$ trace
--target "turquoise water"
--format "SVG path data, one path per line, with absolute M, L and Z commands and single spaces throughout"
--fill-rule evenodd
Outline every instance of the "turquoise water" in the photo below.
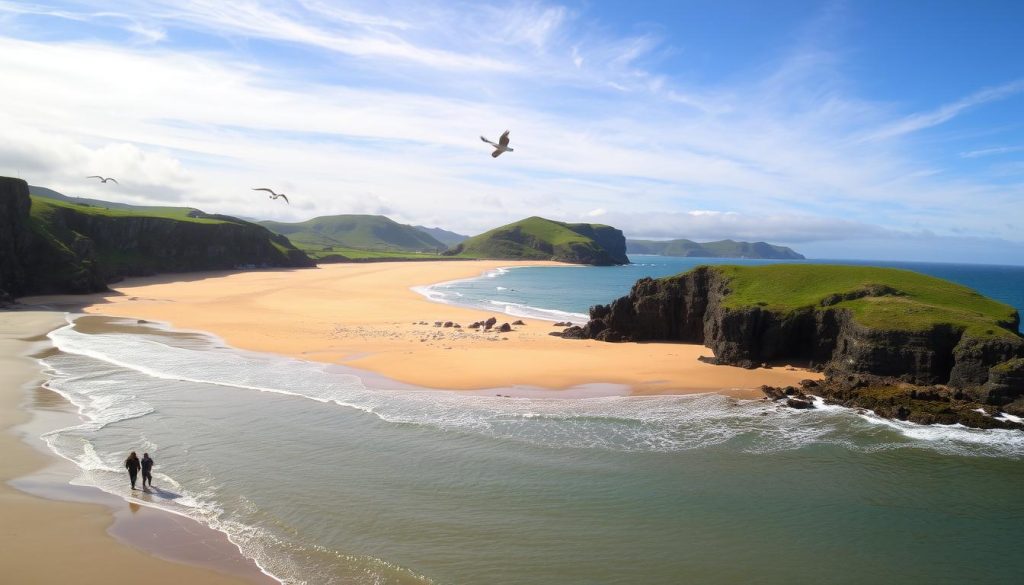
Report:
M 456 303 L 518 316 L 564 320 L 583 320 L 589 307 L 595 304 L 605 304 L 627 293 L 634 282 L 641 278 L 673 275 L 703 264 L 730 264 L 755 265 L 793 262 L 783 261 L 731 259 L 681 258 L 644 255 L 631 255 L 632 265 L 612 267 L 526 267 L 494 271 L 486 277 L 436 285 L 420 291 L 436 300 Z M 1024 312 L 1024 266 L 1003 266 L 900 262 L 863 262 L 844 260 L 812 260 L 807 263 L 870 265 L 913 270 L 966 285 Z
M 1024 539 L 1024 433 L 910 425 L 834 407 L 799 411 L 712 395 L 676 397 L 503 398 L 436 391 L 393 390 L 347 369 L 227 348 L 216 338 L 124 322 L 115 333 L 96 325 L 106 318 L 86 317 L 49 335 L 58 351 L 44 359 L 50 387 L 79 407 L 84 423 L 43 436 L 54 451 L 79 465 L 77 482 L 194 518 L 223 531 L 267 572 L 288 583 L 445 583 L 465 585 L 751 583 L 1019 583 L 1024 563 L 1018 544 Z M 121 464 L 129 449 L 151 452 L 157 461 L 154 493 L 130 492 Z

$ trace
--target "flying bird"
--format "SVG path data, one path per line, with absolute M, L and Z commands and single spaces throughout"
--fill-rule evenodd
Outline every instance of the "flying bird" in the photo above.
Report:
M 283 198 L 286 202 L 290 204 L 290 202 L 285 194 L 281 193 L 281 194 L 275 192 L 271 189 L 267 188 L 253 188 L 253 190 L 264 191 L 270 193 L 269 198 L 275 200 L 279 198 Z
M 509 130 L 506 130 L 500 137 L 498 143 L 493 142 L 482 136 L 480 137 L 482 141 L 495 147 L 495 149 L 491 156 L 496 158 L 504 152 L 512 152 L 515 150 L 508 146 L 510 140 L 509 137 Z
M 119 184 L 117 180 L 111 177 L 103 178 L 105 177 L 97 176 L 90 176 L 86 178 L 95 178 L 100 179 L 102 183 L 106 183 L 109 181 L 116 183 L 114 184 Z

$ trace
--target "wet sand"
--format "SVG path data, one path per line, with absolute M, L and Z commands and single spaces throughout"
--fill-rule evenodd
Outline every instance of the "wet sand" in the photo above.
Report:
M 43 380 L 37 362 L 26 355 L 46 348 L 45 333 L 65 323 L 61 312 L 21 311 L 0 311 L 0 500 L 0 564 L 3 583 L 34 584 L 73 583 L 85 585 L 137 580 L 155 584 L 206 584 L 277 583 L 261 573 L 252 561 L 244 558 L 222 533 L 211 530 L 192 520 L 128 502 L 95 489 L 68 485 L 75 471 L 72 465 L 33 447 L 32 442 L 38 443 L 39 419 L 77 418 L 64 399 L 38 385 Z M 42 416 L 30 422 L 33 416 L 25 407 L 39 408 Z

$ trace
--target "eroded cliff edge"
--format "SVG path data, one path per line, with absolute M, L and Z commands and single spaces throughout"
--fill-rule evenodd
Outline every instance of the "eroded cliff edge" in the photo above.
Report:
M 1024 416 L 1024 359 L 1024 340 L 1018 332 L 1019 316 L 1012 307 L 986 298 L 967 287 L 908 271 L 854 266 L 798 265 L 704 266 L 671 278 L 638 280 L 628 295 L 605 305 L 592 306 L 588 324 L 565 335 L 609 341 L 674 341 L 704 344 L 714 351 L 713 363 L 751 367 L 779 361 L 798 361 L 825 372 L 828 377 L 811 392 L 844 404 L 879 410 L 879 393 L 870 389 L 886 387 L 885 399 L 894 404 L 922 396 L 931 397 L 958 412 L 981 408 Z M 925 405 L 909 403 L 886 414 L 926 422 L 972 422 L 939 408 L 927 416 L 919 411 Z
M 139 276 L 159 273 L 230 269 L 249 267 L 307 267 L 315 264 L 284 237 L 271 233 L 264 227 L 230 217 L 197 213 L 185 220 L 128 212 L 121 212 L 30 197 L 27 182 L 0 176 L 0 296 L 15 297 L 36 294 L 94 292 L 104 290 L 107 284 L 125 276 Z

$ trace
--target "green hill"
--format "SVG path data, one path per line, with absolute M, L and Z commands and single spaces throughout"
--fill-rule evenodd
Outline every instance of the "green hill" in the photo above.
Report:
M 261 267 L 292 267 L 313 266 L 312 260 L 292 245 L 287 239 L 256 224 L 228 216 L 207 214 L 191 208 L 120 206 L 100 206 L 108 202 L 96 201 L 92 204 L 75 203 L 68 200 L 30 195 L 28 186 L 23 180 L 0 177 L 0 288 L 15 296 L 40 293 L 89 292 L 104 289 L 106 284 L 125 276 L 148 275 L 163 272 L 180 272 Z
M 627 251 L 632 254 L 651 254 L 682 257 L 774 259 L 804 259 L 804 256 L 787 247 L 768 244 L 764 242 L 740 242 L 732 240 L 723 240 L 711 242 L 701 243 L 686 239 L 678 239 L 665 241 L 645 240 L 632 240 L 627 240 Z
M 724 266 L 712 267 L 727 279 L 730 293 L 723 299 L 723 307 L 736 309 L 753 306 L 782 314 L 808 308 L 849 310 L 858 325 L 880 330 L 927 331 L 938 326 L 950 326 L 972 337 L 983 338 L 990 337 L 1017 338 L 1018 315 L 1013 307 L 985 297 L 972 289 L 949 281 L 907 270 L 880 267 L 802 264 L 782 264 L 766 266 Z
M 993 418 L 998 409 L 1024 417 L 1024 339 L 1019 332 L 1019 315 L 1014 308 L 961 285 L 910 271 L 878 267 L 799 264 L 781 264 L 764 266 L 702 266 L 676 276 L 636 281 L 628 296 L 591 308 L 587 325 L 565 330 L 563 336 L 611 341 L 702 343 L 714 354 L 701 360 L 751 368 L 770 363 L 802 363 L 823 370 L 825 381 L 801 383 L 807 392 L 847 406 L 870 409 L 884 416 L 920 422 L 1006 428 L 1019 425 Z M 800 391 L 792 388 L 765 391 L 770 397 L 783 399 Z M 812 406 L 805 395 L 798 407 Z
M 460 257 L 526 260 L 551 260 L 571 263 L 601 265 L 627 264 L 629 260 L 626 255 L 625 240 L 621 231 L 606 225 L 594 224 L 569 224 L 534 216 L 489 231 L 468 239 L 457 246 L 451 253 Z
M 398 223 L 386 217 L 377 215 L 335 215 L 314 218 L 303 222 L 291 223 L 264 221 L 259 223 L 274 232 L 286 236 L 298 247 L 317 256 L 338 255 L 364 257 L 359 252 L 369 252 L 386 253 L 390 256 L 400 257 L 412 255 L 437 254 L 447 249 L 446 245 L 428 234 L 411 226 Z

